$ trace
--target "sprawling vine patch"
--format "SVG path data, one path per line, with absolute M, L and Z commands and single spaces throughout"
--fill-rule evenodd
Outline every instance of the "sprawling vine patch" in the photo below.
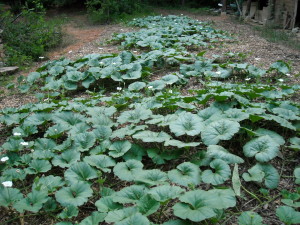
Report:
M 16 214 L 33 216 L 41 213 L 54 218 L 57 224 L 97 224 L 101 223 L 128 224 L 189 224 L 204 222 L 208 224 L 224 223 L 235 216 L 239 224 L 262 224 L 263 219 L 255 210 L 243 212 L 237 210 L 245 198 L 252 198 L 260 207 L 280 197 L 282 204 L 274 212 L 279 220 L 287 224 L 298 224 L 300 220 L 298 211 L 299 189 L 281 190 L 280 182 L 288 175 L 296 185 L 300 183 L 300 173 L 296 159 L 300 146 L 299 138 L 300 120 L 299 104 L 288 99 L 299 92 L 299 85 L 290 86 L 280 81 L 270 86 L 267 81 L 280 78 L 290 71 L 289 65 L 281 61 L 273 63 L 267 71 L 245 63 L 225 62 L 205 58 L 202 53 L 196 55 L 188 53 L 183 48 L 179 51 L 161 41 L 163 48 L 138 55 L 125 51 L 119 54 L 92 54 L 75 61 L 64 59 L 51 62 L 30 74 L 20 87 L 23 93 L 39 85 L 45 93 L 36 95 L 41 99 L 38 103 L 24 105 L 18 108 L 7 108 L 1 111 L 0 121 L 7 138 L 1 147 L 0 180 L 0 205 L 2 209 Z M 222 33 L 189 18 L 169 16 L 133 20 L 132 25 L 149 28 L 161 29 L 169 26 L 181 31 L 197 45 L 202 43 L 194 36 L 194 31 L 199 31 L 209 40 Z M 202 89 L 190 90 L 187 95 L 180 91 L 193 76 L 201 85 Z M 165 75 L 152 81 L 151 76 L 157 69 L 171 67 L 178 70 Z M 67 93 L 88 90 L 89 98 L 69 98 Z M 293 175 L 277 170 L 285 159 Z M 115 37 L 139 36 L 139 32 L 118 35 Z M 90 214 L 80 222 L 74 222 L 83 216 L 83 211 Z M 7 222 L 15 221 L 16 217 Z

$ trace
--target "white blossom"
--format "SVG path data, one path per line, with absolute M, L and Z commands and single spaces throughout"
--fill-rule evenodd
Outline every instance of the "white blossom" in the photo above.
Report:
M 292 75 L 288 73 L 285 75 L 288 76 L 288 77 Z
M 259 61 L 261 59 L 259 58 L 255 58 L 256 61 Z
M 117 90 L 120 91 L 122 90 L 122 87 L 117 87 Z
M 20 144 L 24 146 L 28 146 L 30 144 L 27 142 L 20 142 Z
M 5 156 L 7 157 L 2 157 L 0 161 L 3 162 L 5 162 L 9 160 L 9 157 Z
M 21 136 L 22 134 L 18 132 L 14 132 L 13 135 L 16 136 Z
M 73 52 L 72 50 L 68 52 L 69 54 Z
M 44 59 L 46 57 L 40 56 L 39 59 Z
M 169 93 L 173 93 L 173 91 L 171 90 L 169 90 Z
M 15 172 L 20 173 L 20 170 L 18 169 L 15 170 L 17 171 Z
M 103 48 L 99 47 L 98 48 L 99 50 L 103 50 Z
M 117 63 L 114 62 L 111 64 L 115 65 Z
M 221 71 L 217 71 L 216 74 L 220 75 L 221 73 Z
M 281 79 L 278 79 L 279 82 L 283 82 L 285 80 Z
M 219 4 L 218 2 L 218 6 L 221 7 L 224 5 L 220 3 Z
M 149 86 L 148 89 L 153 89 L 153 86 Z
M 244 80 L 248 81 L 252 79 L 251 78 L 247 78 Z
M 13 184 L 12 181 L 5 181 L 1 183 L 3 184 L 2 185 L 5 187 L 12 187 Z

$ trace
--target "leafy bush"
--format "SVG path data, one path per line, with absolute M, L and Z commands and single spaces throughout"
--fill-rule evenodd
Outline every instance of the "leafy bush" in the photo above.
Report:
M 7 64 L 12 65 L 25 64 L 31 61 L 36 60 L 45 53 L 48 49 L 52 48 L 60 43 L 62 36 L 60 24 L 56 21 L 46 21 L 43 13 L 34 12 L 30 10 L 23 10 L 22 17 L 15 21 L 15 16 L 8 12 L 1 16 L 3 21 L 2 24 L 3 31 L 2 36 L 7 57 Z
M 88 14 L 91 21 L 95 23 L 101 23 L 110 21 L 125 14 L 132 14 L 138 11 L 140 11 L 141 7 L 141 1 L 139 0 L 87 0 L 86 3 Z

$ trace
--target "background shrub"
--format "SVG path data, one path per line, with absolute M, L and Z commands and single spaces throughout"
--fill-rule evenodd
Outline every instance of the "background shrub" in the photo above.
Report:
M 27 9 L 22 11 L 22 16 L 15 20 L 16 16 L 8 12 L 1 15 L 1 26 L 3 30 L 2 37 L 4 44 L 5 52 L 7 57 L 6 62 L 7 65 L 23 65 L 35 60 L 36 60 L 41 56 L 49 49 L 56 46 L 60 43 L 62 39 L 61 24 L 54 20 L 50 21 L 45 20 L 45 12 L 36 12 Z

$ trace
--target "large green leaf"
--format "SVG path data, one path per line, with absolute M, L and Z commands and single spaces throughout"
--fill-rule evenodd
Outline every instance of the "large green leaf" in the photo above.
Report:
M 211 123 L 207 126 L 205 128 L 202 132 L 201 135 L 202 141 L 203 139 L 204 144 L 208 145 L 212 145 L 216 144 L 221 140 L 230 140 L 233 136 L 233 135 L 239 131 L 240 126 L 238 122 L 229 120 L 227 119 L 222 119 L 224 120 L 219 120 Z
M 110 127 L 101 125 L 99 126 L 97 126 L 96 129 L 93 130 L 93 132 L 96 138 L 97 139 L 101 141 L 108 139 L 109 139 L 112 133 L 112 131 Z
M 154 169 L 150 170 L 146 170 L 140 171 L 137 175 L 137 179 L 136 177 L 135 181 L 146 184 L 147 185 L 152 186 L 164 183 L 167 179 L 167 174 L 158 169 Z
M 250 211 L 245 211 L 247 212 L 243 212 L 238 218 L 239 225 L 263 225 L 262 221 L 262 217 L 258 214 L 254 212 Z
M 180 202 L 175 204 L 173 207 L 174 213 L 174 215 L 183 219 L 188 219 L 194 222 L 199 222 L 212 217 L 216 216 L 214 209 L 210 207 L 209 200 L 210 195 L 209 194 L 208 196 L 206 191 L 198 190 L 194 190 L 196 191 L 191 191 L 187 192 L 182 196 L 179 198 Z
M 226 209 L 232 207 L 234 207 L 236 204 L 236 200 L 234 191 L 231 189 L 212 189 L 207 192 L 207 195 L 211 196 L 210 197 L 209 203 L 210 207 L 217 209 Z
M 131 91 L 138 91 L 142 89 L 146 86 L 146 83 L 142 82 L 135 82 L 131 84 L 128 86 L 128 89 Z
M 131 159 L 125 162 L 121 162 L 117 163 L 113 170 L 115 175 L 119 177 L 121 180 L 132 181 L 136 178 L 141 171 L 142 171 L 143 165 L 140 161 Z
M 15 188 L 0 188 L 0 206 L 8 207 L 9 206 L 15 202 L 23 198 L 23 196 L 19 190 Z
M 79 181 L 68 187 L 65 187 L 56 192 L 55 195 L 57 202 L 64 206 L 72 205 L 75 206 L 80 206 L 87 202 L 89 197 L 91 197 L 93 193 L 92 189 L 91 189 L 90 185 L 84 182 Z
M 185 190 L 177 186 L 166 185 L 162 185 L 150 189 L 150 190 L 148 193 L 156 200 L 160 202 L 166 202 L 172 199 L 177 198 L 182 195 L 185 191 Z
M 104 172 L 111 172 L 111 168 L 110 170 L 109 167 L 112 167 L 116 165 L 116 163 L 111 157 L 104 155 L 92 155 L 84 158 L 84 161 L 88 163 L 89 165 L 94 166 L 103 171 Z
M 61 177 L 57 176 L 50 175 L 48 176 L 43 176 L 40 178 L 33 184 L 32 189 L 41 190 L 46 190 L 50 193 L 51 193 L 55 192 L 58 188 L 64 185 L 65 183 L 62 179 Z
M 140 107 L 137 107 L 133 110 L 122 112 L 120 116 L 118 118 L 118 122 L 121 123 L 126 123 L 128 122 L 133 123 L 137 123 L 141 121 L 141 120 L 145 120 L 149 118 L 152 114 L 152 111 L 143 107 L 139 106 Z
M 94 212 L 89 216 L 87 217 L 78 224 L 81 225 L 97 225 L 104 221 L 106 215 L 107 214 L 98 212 Z
M 19 212 L 23 214 L 24 210 L 34 212 L 38 212 L 42 207 L 45 202 L 47 202 L 48 198 L 48 193 L 45 191 L 41 191 L 33 190 L 32 192 L 28 194 L 26 198 L 22 199 L 14 204 L 14 208 Z
M 207 149 L 207 157 L 213 158 L 216 159 L 221 159 L 229 164 L 230 163 L 242 163 L 245 161 L 240 157 L 235 155 L 229 152 L 224 148 L 222 146 L 216 145 L 209 145 Z
M 80 133 L 74 136 L 74 146 L 77 150 L 82 152 L 87 151 L 93 146 L 96 140 L 95 135 L 93 133 L 89 132 L 84 132 L 86 133 Z
M 255 134 L 256 133 L 260 136 L 268 135 L 269 136 L 279 145 L 284 145 L 285 141 L 283 137 L 275 132 L 267 129 L 262 128 L 258 128 L 260 129 L 255 130 Z
M 142 131 L 137 133 L 132 136 L 133 138 L 142 140 L 144 142 L 164 142 L 172 138 L 171 137 L 171 136 L 166 133 L 162 131 L 158 133 L 159 132 L 146 131 Z
M 139 212 L 146 216 L 148 216 L 154 213 L 159 209 L 160 205 L 160 203 L 154 199 L 151 195 L 147 194 L 146 193 L 137 203 L 137 205 Z
M 214 169 L 214 171 L 208 169 L 208 170 L 203 171 L 202 176 L 202 178 L 203 182 L 208 183 L 215 185 L 223 184 L 225 181 L 229 179 L 231 175 L 231 171 L 229 166 L 227 163 L 220 159 L 215 159 L 210 163 L 210 167 Z
M 70 168 L 66 170 L 65 174 L 64 175 L 66 180 L 70 182 L 71 183 L 76 183 L 79 181 L 86 181 L 97 178 L 98 176 L 96 170 L 94 169 L 85 162 L 78 162 L 73 164 L 72 164 Z
M 253 167 L 248 170 L 249 174 L 247 173 L 245 173 L 242 175 L 245 181 L 251 181 L 262 182 L 264 178 L 264 180 L 265 186 L 271 189 L 273 189 L 277 187 L 279 183 L 280 177 L 278 171 L 270 164 L 266 164 L 258 163 Z
M 33 160 L 29 163 L 29 167 L 25 169 L 26 173 L 31 174 L 45 173 L 46 172 L 50 170 L 52 166 L 51 165 L 49 162 L 50 161 L 44 160 L 35 159 Z
M 71 149 L 63 152 L 59 155 L 57 155 L 53 158 L 52 163 L 54 166 L 58 166 L 62 168 L 70 167 L 73 164 L 80 160 L 80 152 L 79 152 L 75 150 Z
M 170 123 L 170 129 L 176 136 L 180 136 L 185 134 L 190 136 L 194 136 L 198 134 L 203 130 L 204 126 L 203 122 L 202 124 L 202 119 L 198 116 L 194 114 L 188 112 L 184 112 L 184 113 L 179 114 L 179 118 L 177 120 Z
M 281 206 L 276 209 L 276 214 L 282 222 L 283 222 L 288 225 L 293 224 L 299 224 L 300 222 L 300 212 L 296 211 L 291 207 L 287 206 Z
M 104 196 L 106 197 L 102 197 L 97 201 L 95 203 L 96 208 L 97 206 L 98 211 L 106 213 L 110 211 L 117 210 L 123 208 L 123 206 L 119 203 L 113 201 L 113 197 L 111 196 Z
M 106 215 L 105 221 L 108 223 L 117 222 L 123 220 L 132 215 L 136 213 L 137 213 L 137 208 L 131 207 L 127 207 L 129 208 L 119 209 L 121 210 L 116 210 L 108 212 L 107 217 Z
M 250 141 L 243 147 L 243 151 L 246 157 L 255 157 L 256 160 L 260 162 L 266 162 L 274 158 L 278 155 L 279 151 L 279 146 L 277 142 L 269 136 L 261 136 Z
M 137 185 L 130 185 L 132 186 L 128 186 L 113 194 L 113 201 L 116 202 L 123 204 L 132 203 L 136 203 L 146 194 L 148 190 L 145 186 Z
M 110 152 L 109 150 L 109 155 L 113 157 L 113 158 L 117 158 L 122 156 L 131 148 L 131 144 L 130 142 L 126 140 L 127 141 L 117 141 L 112 144 L 109 148 Z
M 71 205 L 67 206 L 65 209 L 64 207 L 63 211 L 57 216 L 62 219 L 66 219 L 74 217 L 77 217 L 78 215 L 79 210 L 78 209 L 77 207 L 73 205 Z
M 188 162 L 184 162 L 176 167 L 178 169 L 174 169 L 168 172 L 168 176 L 171 181 L 178 184 L 182 185 L 182 186 L 197 185 L 199 184 L 201 180 L 200 177 L 200 168 L 196 165 L 192 163 Z

